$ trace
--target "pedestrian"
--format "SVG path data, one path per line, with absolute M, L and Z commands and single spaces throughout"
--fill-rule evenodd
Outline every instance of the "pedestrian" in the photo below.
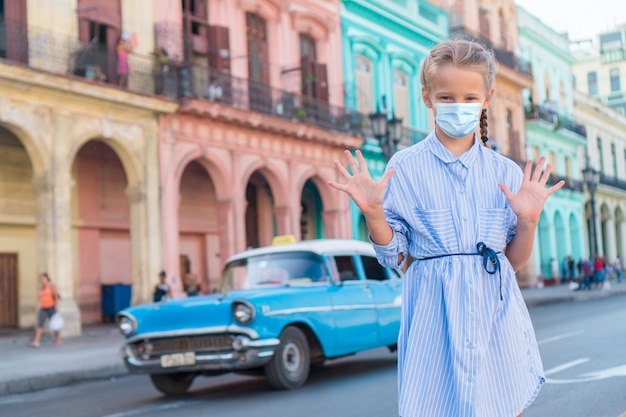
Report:
M 117 67 L 118 85 L 121 87 L 128 88 L 128 78 L 130 70 L 129 65 L 129 60 L 128 55 L 133 50 L 129 42 L 130 38 L 127 34 L 124 34 L 118 38 L 117 51 Z
M 52 282 L 48 274 L 45 272 L 39 275 L 40 286 L 39 291 L 39 309 L 34 338 L 29 344 L 32 347 L 36 348 L 40 347 L 41 340 L 46 322 L 52 318 L 53 314 L 57 313 L 57 303 L 59 299 L 59 294 L 57 288 Z M 54 331 L 55 345 L 61 345 L 61 336 L 60 331 Z
M 594 287 L 597 288 L 603 285 L 604 280 L 605 276 L 604 261 L 602 257 L 596 254 L 594 258 L 593 269 L 594 267 L 593 279 Z
M 581 281 L 578 289 L 586 289 L 591 290 L 591 284 L 593 272 L 593 268 L 592 264 L 589 260 L 585 259 L 582 263 L 581 268 Z
M 492 52 L 476 42 L 451 39 L 436 46 L 424 60 L 421 73 L 422 98 L 435 117 L 435 127 L 424 140 L 395 154 L 391 159 L 381 180 L 372 180 L 362 153 L 344 152 L 350 172 L 338 161 L 334 162 L 346 183 L 329 182 L 330 186 L 349 195 L 364 215 L 379 262 L 384 266 L 402 269 L 409 254 L 416 260 L 407 268 L 403 286 L 402 315 L 398 346 L 399 409 L 400 417 L 453 416 L 457 417 L 518 416 L 535 399 L 545 380 L 533 327 L 514 274 L 528 261 L 540 215 L 547 198 L 564 185 L 563 180 L 549 188 L 545 188 L 551 169 L 550 163 L 544 168 L 545 158 L 541 158 L 533 173 L 532 161 L 528 161 L 523 172 L 516 163 L 490 149 L 487 134 L 487 108 L 493 98 L 496 67 Z M 474 135 L 480 119 L 481 138 Z
M 614 268 L 616 276 L 617 282 L 620 283 L 622 282 L 623 270 L 623 266 L 620 257 L 616 257 L 616 259 L 614 263 Z
M 169 298 L 172 298 L 172 295 L 170 285 L 166 281 L 166 272 L 162 270 L 159 274 L 159 283 L 155 286 L 153 294 L 153 302 L 165 301 Z

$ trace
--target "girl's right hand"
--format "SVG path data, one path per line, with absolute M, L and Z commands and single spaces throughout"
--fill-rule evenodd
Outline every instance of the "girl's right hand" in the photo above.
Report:
M 386 172 L 381 180 L 377 181 L 372 178 L 367 168 L 367 164 L 360 150 L 356 150 L 356 161 L 350 150 L 345 150 L 344 154 L 346 158 L 348 166 L 352 174 L 338 161 L 335 161 L 335 165 L 338 169 L 340 173 L 347 181 L 344 185 L 333 181 L 327 183 L 331 187 L 348 194 L 359 208 L 364 215 L 381 209 L 384 195 L 386 187 L 391 177 L 395 173 L 395 169 L 391 169 Z

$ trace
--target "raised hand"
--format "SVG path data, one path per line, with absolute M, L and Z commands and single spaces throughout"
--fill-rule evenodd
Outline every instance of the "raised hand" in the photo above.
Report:
M 498 184 L 505 195 L 513 212 L 517 215 L 519 221 L 526 221 L 532 223 L 537 224 L 546 201 L 548 197 L 564 186 L 565 182 L 563 179 L 556 184 L 548 188 L 545 187 L 551 171 L 551 164 L 547 164 L 544 172 L 543 167 L 546 157 L 542 157 L 539 162 L 533 173 L 532 170 L 532 161 L 527 161 L 524 171 L 523 180 L 519 193 L 513 194 L 505 184 Z
M 342 184 L 330 180 L 327 184 L 331 187 L 348 194 L 359 208 L 364 215 L 381 208 L 386 187 L 395 170 L 391 169 L 386 172 L 381 180 L 377 181 L 372 178 L 367 168 L 366 162 L 360 150 L 356 150 L 356 160 L 350 151 L 346 150 L 344 153 L 348 166 L 352 172 L 352 175 L 339 161 L 335 160 L 335 165 L 346 182 Z

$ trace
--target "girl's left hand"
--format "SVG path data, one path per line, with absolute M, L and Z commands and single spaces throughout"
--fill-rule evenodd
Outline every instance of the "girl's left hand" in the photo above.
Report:
M 524 221 L 537 224 L 547 198 L 564 186 L 565 181 L 561 180 L 556 184 L 548 188 L 545 187 L 551 171 L 551 164 L 547 165 L 544 172 L 543 167 L 545 161 L 545 157 L 541 157 L 537 166 L 532 174 L 532 160 L 527 161 L 524 171 L 523 180 L 520 190 L 517 194 L 513 194 L 505 184 L 498 184 L 505 195 L 513 212 L 517 215 L 519 221 Z

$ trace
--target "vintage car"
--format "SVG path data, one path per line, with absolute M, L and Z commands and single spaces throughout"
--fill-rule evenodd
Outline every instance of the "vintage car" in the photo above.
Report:
M 121 332 L 127 338 L 120 354 L 130 372 L 149 374 L 155 387 L 164 394 L 177 395 L 185 393 L 197 375 L 212 376 L 230 372 L 255 375 L 264 374 L 272 387 L 280 389 L 292 389 L 302 386 L 308 378 L 310 367 L 323 364 L 325 360 L 353 354 L 364 350 L 386 346 L 393 352 L 396 346 L 399 329 L 401 296 L 401 271 L 383 268 L 377 261 L 371 244 L 355 240 L 321 239 L 252 249 L 231 257 L 224 267 L 219 294 L 168 300 L 152 304 L 133 306 L 121 311 L 116 318 Z

